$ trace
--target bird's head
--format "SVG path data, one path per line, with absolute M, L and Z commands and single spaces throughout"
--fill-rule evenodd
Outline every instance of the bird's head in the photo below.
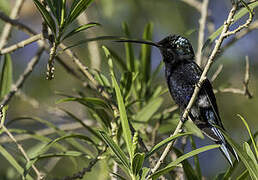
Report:
M 193 60 L 194 58 L 194 52 L 189 40 L 181 36 L 175 35 L 170 35 L 168 36 L 157 43 L 161 52 L 163 59 L 165 62 L 166 63 L 172 63 L 177 61 L 186 60 Z
M 133 40 L 125 39 L 117 40 L 117 42 L 124 42 L 135 43 L 146 44 L 151 45 L 156 47 L 160 50 L 163 57 L 164 62 L 167 63 L 174 63 L 185 60 L 193 60 L 194 58 L 194 52 L 189 40 L 181 36 L 177 35 L 169 35 L 160 41 L 156 43 L 154 42 L 142 40 Z

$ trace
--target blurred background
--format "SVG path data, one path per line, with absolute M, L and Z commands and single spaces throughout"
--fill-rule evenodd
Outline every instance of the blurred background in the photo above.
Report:
M 93 22 L 98 22 L 102 26 L 94 28 L 87 32 L 78 34 L 71 40 L 65 42 L 65 44 L 70 45 L 87 38 L 107 35 L 118 36 L 124 36 L 121 26 L 122 22 L 127 22 L 132 38 L 141 38 L 145 24 L 152 22 L 154 26 L 154 31 L 153 40 L 158 41 L 170 34 L 179 34 L 187 37 L 192 43 L 194 50 L 197 51 L 197 43 L 200 14 L 194 8 L 179 0 L 96 0 L 79 19 L 82 23 Z M 250 90 L 253 95 L 253 99 L 248 99 L 246 96 L 229 93 L 217 93 L 216 95 L 221 117 L 225 127 L 233 139 L 240 143 L 248 139 L 248 134 L 242 122 L 236 115 L 241 114 L 247 121 L 250 126 L 253 133 L 258 130 L 257 120 L 258 114 L 258 101 L 257 96 L 258 80 L 258 71 L 256 70 L 258 66 L 258 31 L 254 30 L 224 51 L 214 64 L 208 76 L 211 77 L 219 65 L 223 63 L 223 69 L 218 77 L 213 83 L 214 88 L 231 87 L 242 89 L 245 71 L 245 56 L 248 56 L 250 60 Z M 74 93 L 75 89 L 83 89 L 81 83 L 67 74 L 57 63 L 56 66 L 55 79 L 51 81 L 45 80 L 46 66 L 48 55 L 45 54 L 40 63 L 24 85 L 21 91 L 32 99 L 30 100 L 36 100 L 34 106 L 30 103 L 22 99 L 22 96 L 18 96 L 12 99 L 8 114 L 7 120 L 22 116 L 35 116 L 42 117 L 57 124 L 69 123 L 68 120 L 55 115 L 55 106 L 64 107 L 75 113 L 82 118 L 86 118 L 85 109 L 72 103 L 57 105 L 56 101 L 61 98 L 55 93 L 60 91 L 66 94 L 70 94 Z M 90 46 L 94 49 L 89 50 L 89 44 L 83 44 L 72 49 L 87 65 L 93 68 L 101 70 L 104 74 L 108 74 L 107 64 L 105 60 L 101 45 L 104 44 L 113 49 L 123 57 L 124 53 L 124 49 L 123 45 L 110 41 L 100 41 Z M 213 177 L 229 165 L 218 149 L 199 154 L 203 174 L 209 178 Z M 37 50 L 37 44 L 35 43 L 20 49 L 12 54 L 14 74 L 14 81 L 17 79 Z M 209 18 L 214 22 L 215 30 L 222 25 L 231 7 L 230 1 L 217 0 L 209 2 Z M 39 33 L 41 32 L 41 20 L 40 16 L 31 0 L 26 0 L 19 17 L 20 21 L 28 25 Z M 13 29 L 9 45 L 10 45 L 30 37 L 23 32 Z M 0 10 L 9 13 L 15 1 L 13 0 L 1 0 L 0 5 Z M 153 47 L 152 54 L 152 66 L 154 70 L 162 59 L 158 50 Z M 5 160 L 0 156 L 0 177 L 8 178 L 8 174 L 14 170 L 5 168 Z M 17 122 L 16 127 L 22 127 L 26 129 L 43 129 L 32 123 L 28 122 L 26 124 Z M 167 102 L 163 105 L 167 107 L 174 104 L 168 93 L 163 96 Z M 200 147 L 206 144 L 213 143 L 207 139 L 203 140 L 197 139 L 197 146 Z M 159 82 L 166 86 L 163 69 L 159 75 Z M 9 145 L 10 151 L 17 151 L 15 145 Z M 62 168 L 67 168 L 60 163 L 56 168 L 62 171 Z M 134 44 L 135 52 L 139 51 L 140 46 Z M 0 20 L 0 32 L 3 27 L 4 22 Z M 30 145 L 31 141 L 26 141 L 25 147 Z M 244 22 L 247 17 L 244 17 L 238 23 Z M 208 39 L 208 30 L 205 33 L 205 39 Z M 108 175 L 98 175 L 99 179 Z M 45 111 L 48 107 L 54 112 Z M 91 63 L 88 59 L 94 59 Z M 97 173 L 93 171 L 89 174 Z M 63 56 L 68 61 L 67 57 Z

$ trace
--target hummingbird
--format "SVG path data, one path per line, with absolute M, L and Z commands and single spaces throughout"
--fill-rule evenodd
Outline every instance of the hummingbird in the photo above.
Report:
M 156 42 L 141 40 L 132 40 L 126 39 L 118 40 L 118 42 L 122 42 L 137 43 L 146 44 L 157 47 L 160 51 L 165 65 L 165 75 L 169 91 L 172 98 L 182 111 L 184 111 L 188 104 L 191 98 L 194 91 L 195 87 L 198 83 L 202 73 L 202 69 L 195 63 L 195 55 L 191 44 L 189 40 L 184 37 L 177 35 L 169 35 L 160 41 Z M 238 156 L 234 149 L 230 145 L 226 140 L 221 131 L 216 127 L 218 126 L 225 130 L 222 123 L 220 118 L 215 96 L 210 82 L 207 78 L 203 83 L 198 94 L 194 104 L 190 109 L 189 116 L 197 127 L 209 138 L 214 142 L 221 145 L 220 148 L 221 151 L 228 161 L 232 167 L 233 163 L 229 152 L 238 160 Z

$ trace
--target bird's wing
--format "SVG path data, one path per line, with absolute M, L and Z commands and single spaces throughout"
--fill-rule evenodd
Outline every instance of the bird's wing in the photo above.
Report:
M 216 125 L 217 125 L 223 128 L 224 130 L 224 128 L 221 121 L 219 114 L 218 108 L 216 103 L 216 99 L 214 94 L 212 86 L 208 79 L 207 79 L 205 80 L 204 81 L 202 85 L 201 92 L 202 93 L 203 93 L 209 98 L 207 98 L 209 102 L 210 106 L 210 110 L 214 113 L 215 119 L 214 118 Z

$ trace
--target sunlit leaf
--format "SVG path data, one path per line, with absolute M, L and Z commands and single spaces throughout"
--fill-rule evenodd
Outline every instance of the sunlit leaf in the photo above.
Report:
M 243 151 L 241 147 L 236 143 L 235 143 L 233 139 L 231 139 L 220 127 L 220 130 L 223 134 L 228 142 L 234 149 L 237 153 L 240 158 L 245 166 L 249 172 L 250 175 L 253 180 L 254 180 L 258 179 L 258 164 L 255 164 L 245 151 Z M 217 128 L 219 128 L 218 126 Z
M 1 99 L 11 90 L 12 80 L 13 76 L 11 75 L 13 74 L 12 71 L 12 60 L 10 55 L 8 54 L 6 54 L 4 58 L 3 65 L 0 72 L 0 99 Z
M 137 121 L 144 122 L 148 122 L 148 121 L 153 115 L 154 114 L 155 114 L 162 104 L 163 102 L 163 98 L 157 97 L 159 98 L 156 98 L 151 101 L 139 111 L 136 113 L 138 114 L 136 114 L 134 119 Z
M 190 164 L 188 160 L 184 160 L 183 162 L 182 160 L 182 164 L 184 172 L 184 173 L 187 179 L 196 180 L 200 180 L 203 178 L 199 178 L 197 175 L 197 173 L 193 168 L 191 164 Z M 185 154 L 180 150 L 174 147 L 173 146 L 173 151 L 174 151 L 177 157 L 179 157 Z
M 240 118 L 244 124 L 248 131 L 250 139 L 251 139 L 254 149 L 255 149 L 256 157 L 258 160 L 258 153 L 257 146 L 254 140 L 254 138 L 248 125 L 244 118 L 242 116 L 238 114 L 237 116 L 240 117 Z
M 118 106 L 123 131 L 123 135 L 127 146 L 127 149 L 131 160 L 133 157 L 133 152 L 132 137 L 131 133 L 127 116 L 126 110 L 121 92 L 118 84 L 115 77 L 113 69 L 113 65 L 110 53 L 107 48 L 103 46 L 103 49 L 107 58 L 108 58 L 108 63 L 110 68 L 110 72 L 112 81 L 112 83 L 115 89 Z

